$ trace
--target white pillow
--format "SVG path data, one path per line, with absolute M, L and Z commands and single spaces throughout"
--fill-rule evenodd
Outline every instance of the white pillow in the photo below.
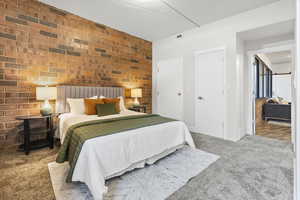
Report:
M 85 112 L 84 99 L 82 98 L 68 98 L 67 101 L 70 107 L 70 113 L 75 114 L 84 114 Z
M 77 114 L 85 114 L 85 111 L 84 98 L 68 98 L 67 101 L 70 107 L 70 113 Z M 97 99 L 97 96 L 92 96 L 94 97 L 90 97 L 89 99 Z
M 99 96 L 100 99 L 103 99 L 107 97 L 100 95 L 102 96 Z
M 120 100 L 120 104 L 119 102 L 120 106 L 120 111 L 126 111 L 127 110 L 125 104 L 125 102 L 123 96 L 118 97 Z

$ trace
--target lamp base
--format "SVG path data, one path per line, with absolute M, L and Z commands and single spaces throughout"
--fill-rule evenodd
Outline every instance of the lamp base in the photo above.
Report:
M 52 114 L 52 109 L 42 109 L 41 108 L 40 113 L 42 116 L 47 116 Z
M 136 99 L 135 97 L 133 104 L 133 106 L 140 106 L 140 104 L 137 97 Z
M 43 106 L 40 111 L 40 114 L 43 116 L 47 116 L 52 114 L 52 110 L 51 105 L 50 105 L 48 100 L 45 100 L 45 102 Z

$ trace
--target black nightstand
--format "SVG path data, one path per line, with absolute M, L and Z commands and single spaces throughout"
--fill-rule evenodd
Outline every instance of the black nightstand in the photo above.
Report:
M 128 109 L 136 112 L 141 112 L 146 113 L 147 112 L 146 109 L 146 105 L 141 105 L 137 106 L 133 106 Z
M 54 134 L 55 130 L 53 124 L 53 117 L 56 115 L 52 114 L 54 115 L 42 116 L 24 116 L 16 117 L 17 120 L 23 120 L 24 122 L 24 131 L 23 129 L 24 137 L 24 144 L 20 145 L 20 149 L 25 152 L 27 156 L 31 150 L 40 149 L 40 148 L 49 147 L 52 149 L 54 146 Z M 43 122 L 45 125 L 44 127 L 34 128 L 30 128 L 30 122 L 31 122 L 35 120 L 41 120 L 44 119 Z M 46 133 L 46 137 L 47 138 L 34 141 L 30 141 L 31 134 L 44 134 L 42 133 Z

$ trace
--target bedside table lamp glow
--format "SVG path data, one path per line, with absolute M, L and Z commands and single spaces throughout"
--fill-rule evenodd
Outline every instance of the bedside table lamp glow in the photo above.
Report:
M 47 87 L 37 87 L 36 90 L 36 99 L 39 100 L 44 100 L 44 103 L 40 111 L 40 112 L 42 116 L 46 116 L 52 114 L 52 108 L 49 102 L 49 100 L 56 100 L 57 96 L 57 91 L 56 87 L 49 87 L 45 86 Z
M 131 97 L 134 98 L 135 98 L 133 105 L 134 106 L 139 106 L 140 104 L 138 100 L 138 98 L 141 98 L 142 96 L 142 89 L 140 88 L 134 88 L 136 89 L 131 89 Z

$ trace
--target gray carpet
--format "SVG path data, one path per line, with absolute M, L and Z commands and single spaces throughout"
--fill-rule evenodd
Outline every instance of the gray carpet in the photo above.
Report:
M 293 200 L 293 160 L 292 145 L 286 142 L 257 136 L 249 136 L 236 143 L 222 140 L 199 134 L 192 134 L 198 148 L 205 151 L 222 156 L 221 158 L 200 174 L 191 180 L 184 186 L 169 197 L 168 200 L 247 200 Z
M 183 186 L 193 177 L 199 174 L 219 158 L 219 156 L 196 149 L 193 149 L 189 147 L 185 147 L 178 150 L 172 154 L 164 158 L 153 164 L 140 169 L 136 169 L 119 177 L 113 178 L 106 182 L 106 186 L 108 187 L 108 191 L 103 200 L 163 200 Z M 65 182 L 69 167 L 68 163 L 59 164 L 54 162 L 48 164 L 51 180 L 55 195 L 56 200 L 94 200 L 87 186 L 84 184 L 77 183 L 67 184 Z

